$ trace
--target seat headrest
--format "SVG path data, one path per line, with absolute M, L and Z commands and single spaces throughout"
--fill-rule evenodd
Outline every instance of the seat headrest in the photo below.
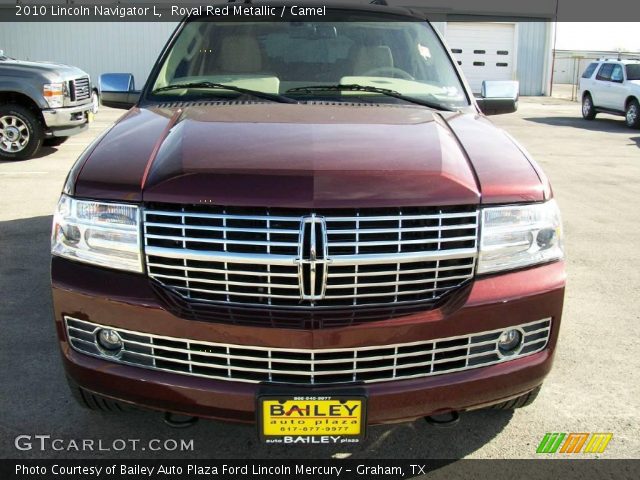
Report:
M 379 68 L 394 67 L 393 56 L 391 50 L 388 46 L 364 46 L 362 47 L 358 47 L 354 56 L 354 75 L 361 75 L 371 70 Z
M 236 35 L 222 38 L 220 46 L 219 67 L 221 71 L 231 73 L 255 73 L 260 72 L 262 65 L 262 56 L 260 46 L 255 38 L 248 36 L 244 36 Z

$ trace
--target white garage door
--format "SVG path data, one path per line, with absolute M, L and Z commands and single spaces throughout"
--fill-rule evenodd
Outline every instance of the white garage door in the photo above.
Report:
M 515 24 L 466 22 L 462 23 L 452 22 L 446 25 L 446 41 L 452 52 L 454 57 L 460 65 L 474 93 L 480 93 L 482 80 L 513 80 L 515 73 L 516 43 Z

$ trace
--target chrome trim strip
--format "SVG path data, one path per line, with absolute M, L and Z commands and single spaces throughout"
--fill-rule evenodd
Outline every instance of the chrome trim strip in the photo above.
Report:
M 288 265 L 292 266 L 296 265 L 296 256 L 281 255 L 273 254 L 268 255 L 245 253 L 219 252 L 214 252 L 184 249 L 174 249 L 170 248 L 146 246 L 145 253 L 147 257 L 152 256 L 179 259 L 226 263 L 236 263 L 270 265 Z

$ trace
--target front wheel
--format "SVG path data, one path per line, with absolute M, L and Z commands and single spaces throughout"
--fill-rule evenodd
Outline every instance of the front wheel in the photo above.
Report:
M 17 104 L 0 105 L 0 159 L 5 160 L 20 160 L 27 159 L 34 156 L 40 148 L 43 142 L 44 136 L 44 131 L 41 123 L 34 113 L 29 109 Z
M 640 129 L 640 105 L 637 100 L 631 100 L 628 104 L 626 109 L 625 116 L 625 121 L 627 126 L 631 128 Z
M 92 107 L 91 111 L 94 115 L 98 113 L 100 102 L 98 93 L 94 90 L 92 93 L 91 98 Z
M 591 120 L 595 119 L 596 115 L 595 107 L 594 107 L 592 98 L 590 94 L 585 94 L 582 101 L 582 114 L 583 118 L 587 120 Z

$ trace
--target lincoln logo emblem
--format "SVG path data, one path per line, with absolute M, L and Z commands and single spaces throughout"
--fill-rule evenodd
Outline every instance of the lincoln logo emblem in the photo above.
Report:
M 324 218 L 313 214 L 302 218 L 300 228 L 300 236 L 298 256 L 297 262 L 299 267 L 299 275 L 301 299 L 313 302 L 324 298 L 326 285 L 327 265 L 329 261 L 327 257 L 327 241 L 326 226 Z

